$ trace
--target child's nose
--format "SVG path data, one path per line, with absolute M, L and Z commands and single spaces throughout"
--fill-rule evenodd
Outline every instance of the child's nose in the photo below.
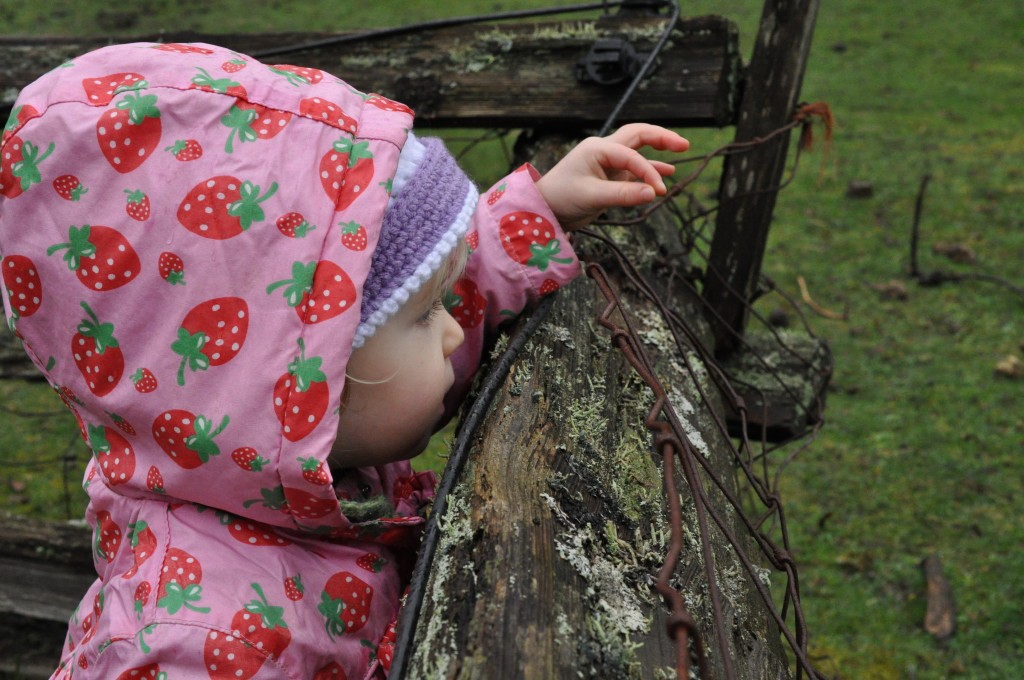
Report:
M 465 334 L 463 329 L 447 310 L 444 310 L 445 322 L 443 332 L 442 345 L 443 353 L 446 358 L 450 356 L 458 347 L 462 345 L 465 339 Z

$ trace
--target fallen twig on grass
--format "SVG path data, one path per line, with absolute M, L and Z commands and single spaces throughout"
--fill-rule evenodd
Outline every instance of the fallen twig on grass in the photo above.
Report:
M 910 274 L 921 286 L 932 287 L 948 282 L 975 281 L 982 281 L 995 283 L 1009 290 L 1024 299 L 1024 287 L 1016 285 L 1004 278 L 988 274 L 976 273 L 960 273 L 938 270 L 923 273 L 918 267 L 918 251 L 920 236 L 920 223 L 923 212 L 924 195 L 931 176 L 927 174 L 922 177 L 915 203 L 914 213 L 911 227 L 910 250 Z
M 816 313 L 826 318 L 837 320 L 847 320 L 849 317 L 849 306 L 841 313 L 830 310 L 822 306 L 813 300 L 809 293 L 806 282 L 803 276 L 798 276 L 797 280 L 800 288 L 802 300 Z

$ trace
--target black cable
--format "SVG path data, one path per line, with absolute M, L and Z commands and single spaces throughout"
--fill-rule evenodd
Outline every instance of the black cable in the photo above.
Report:
M 666 3 L 671 5 L 672 13 L 661 36 L 642 67 L 621 96 L 616 106 L 607 118 L 598 135 L 603 136 L 608 134 L 623 109 L 649 72 L 666 44 L 680 16 L 680 8 L 677 0 L 665 0 Z

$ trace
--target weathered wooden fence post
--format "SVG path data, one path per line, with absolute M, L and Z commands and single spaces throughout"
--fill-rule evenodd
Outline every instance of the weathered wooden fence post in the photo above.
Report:
M 703 296 L 707 304 L 707 315 L 714 331 L 716 350 L 722 356 L 737 349 L 746 326 L 750 303 L 755 299 L 769 229 L 780 182 L 786 164 L 789 133 L 757 146 L 752 151 L 726 158 L 719 193 L 719 209 L 709 257 Z M 736 127 L 735 142 L 751 141 L 783 126 L 791 120 L 799 98 L 818 8 L 818 0 L 766 0 L 751 59 L 744 78 L 744 91 Z

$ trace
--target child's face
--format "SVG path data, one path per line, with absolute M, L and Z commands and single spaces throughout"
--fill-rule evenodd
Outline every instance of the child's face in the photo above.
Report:
M 431 297 L 433 292 L 429 284 L 410 300 L 362 346 L 352 353 L 347 366 L 346 396 L 341 411 L 338 436 L 330 457 L 331 464 L 343 467 L 358 467 L 382 464 L 415 456 L 424 449 L 444 414 L 444 397 L 455 380 L 450 356 L 464 341 L 464 331 L 438 300 Z

